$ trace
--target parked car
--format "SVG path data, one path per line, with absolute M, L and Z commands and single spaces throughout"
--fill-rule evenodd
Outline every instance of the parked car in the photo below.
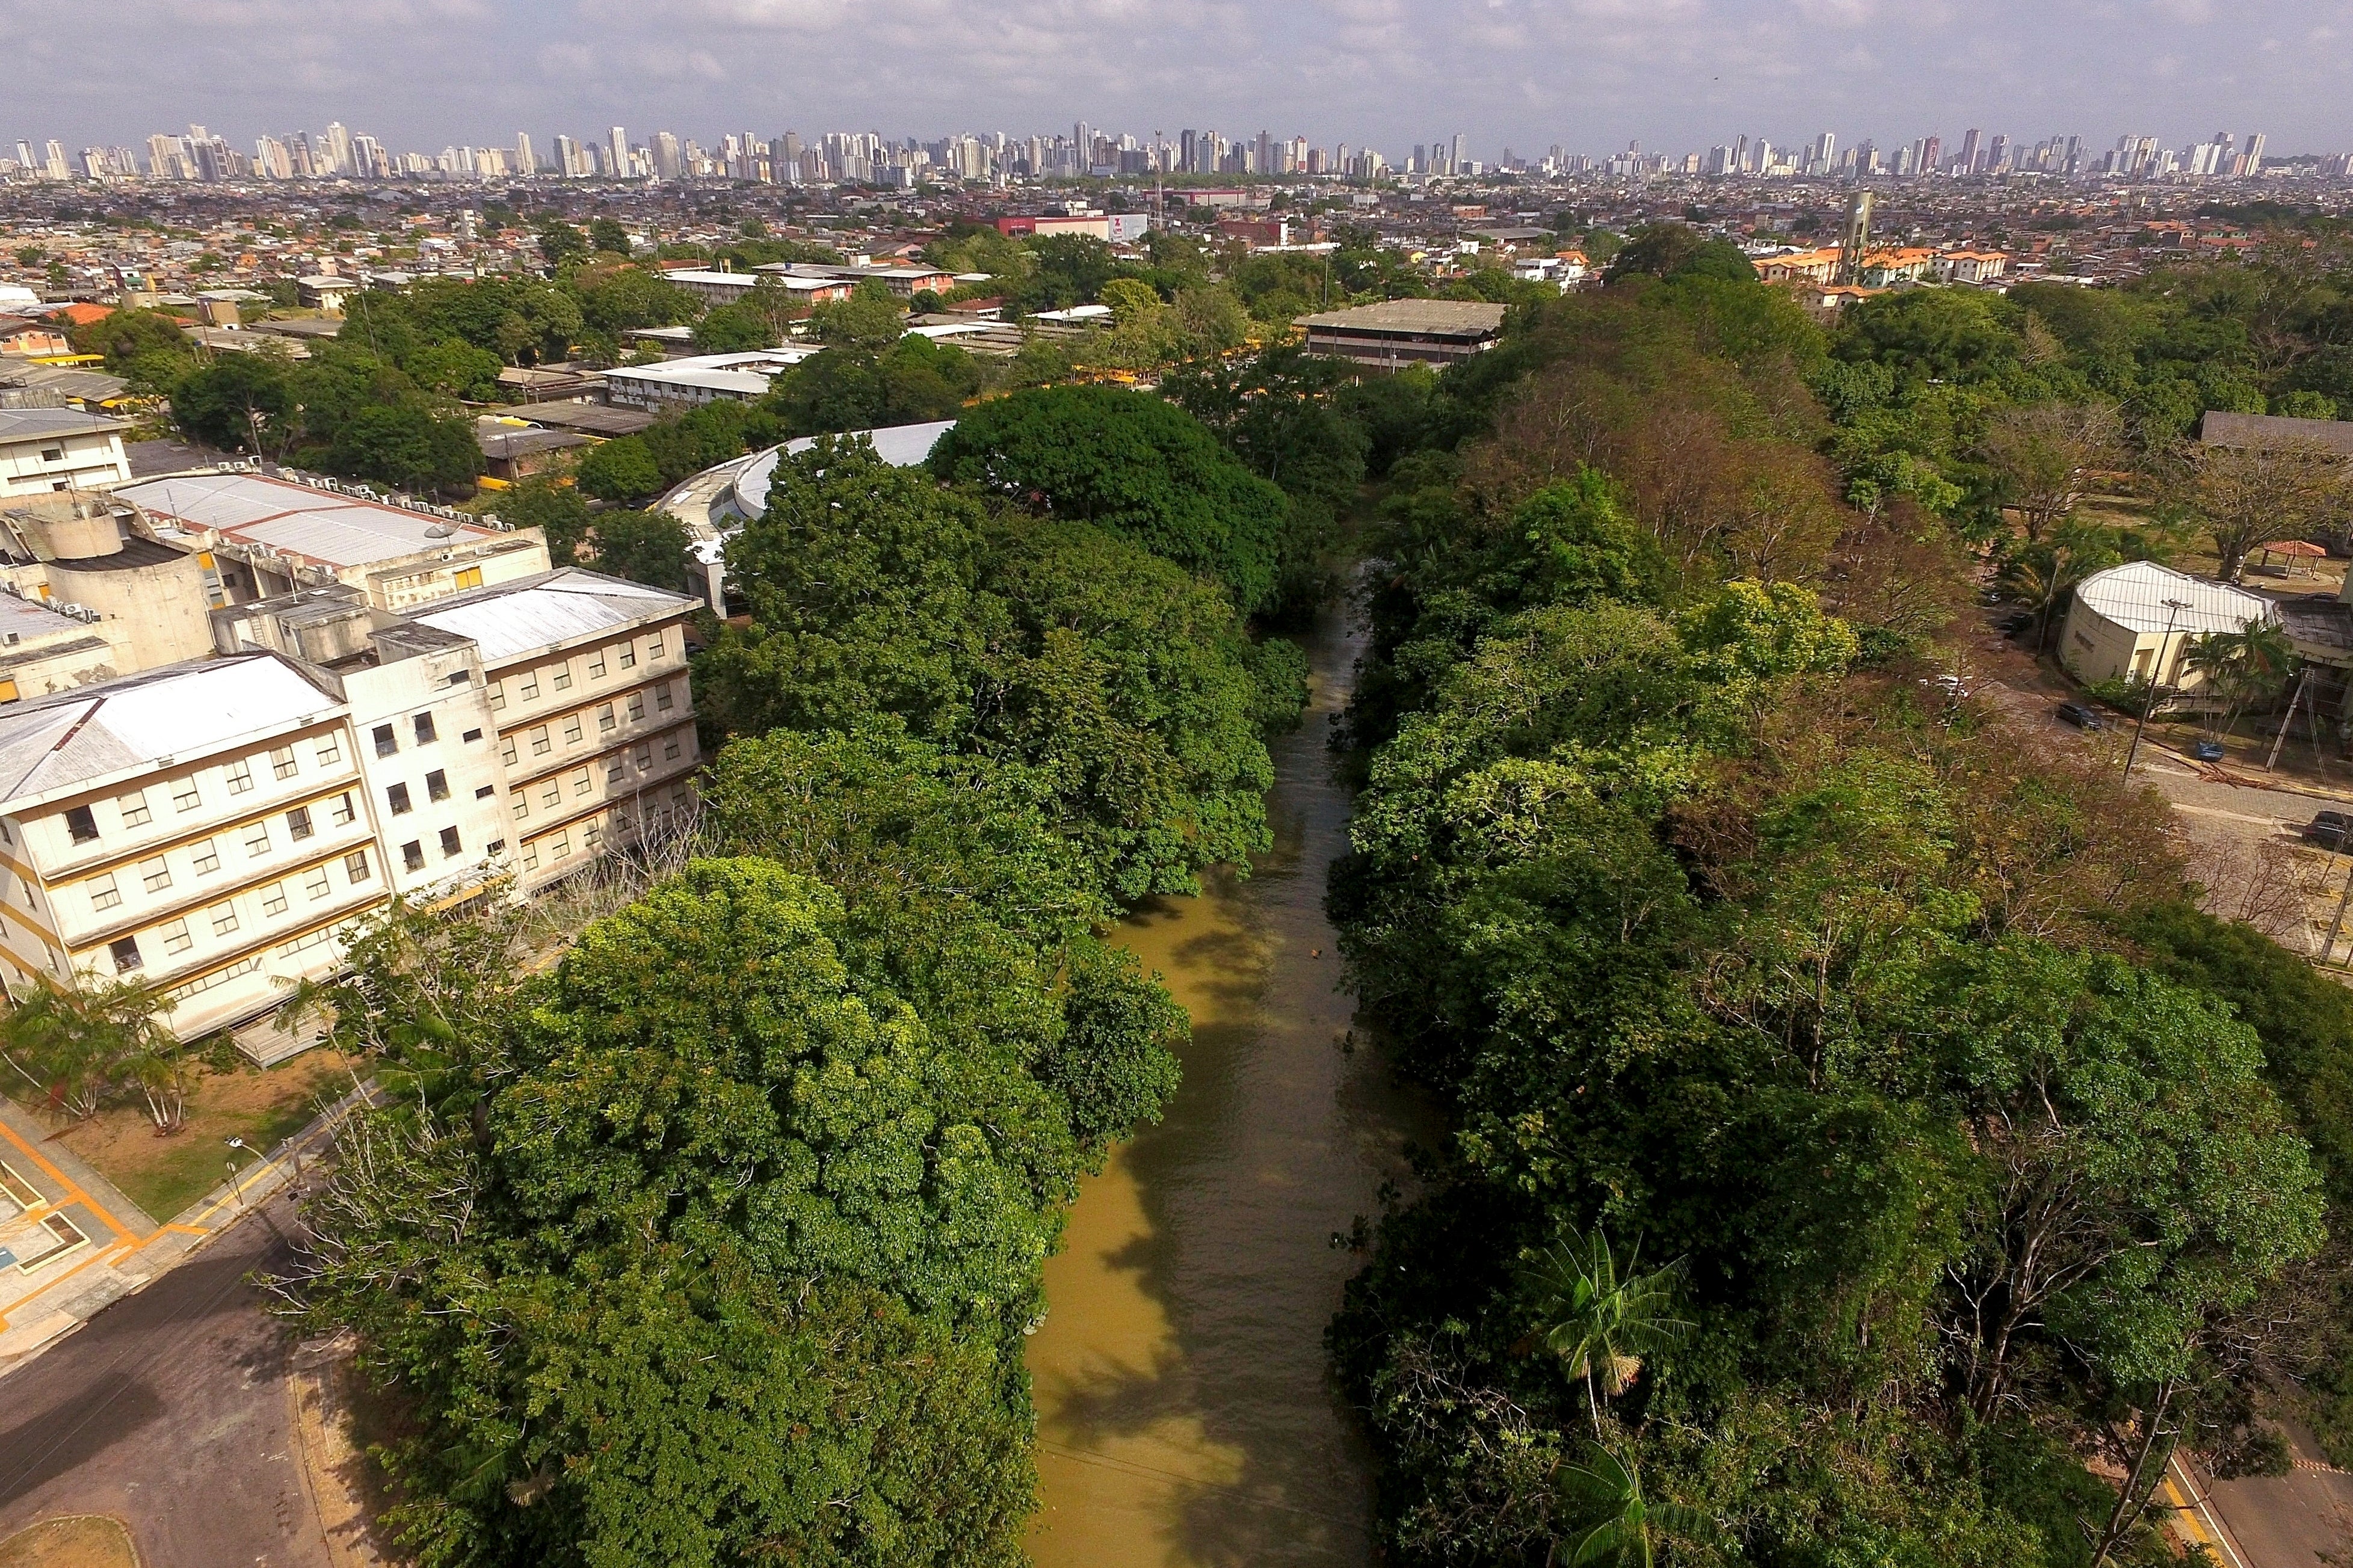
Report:
M 2333 850 L 2348 847 L 2348 838 L 2353 838 L 2353 817 L 2343 812 L 2326 810 L 2320 812 L 2303 828 L 2301 836 L 2305 840 L 2321 845 Z
M 2224 760 L 2226 753 L 2224 746 L 2218 740 L 2199 740 L 2192 748 L 2193 756 L 2200 762 L 2217 763 Z
M 2105 721 L 2098 711 L 2087 704 L 2077 701 L 2069 701 L 2058 705 L 2056 716 L 2064 722 L 2088 731 L 2102 731 L 2105 726 Z

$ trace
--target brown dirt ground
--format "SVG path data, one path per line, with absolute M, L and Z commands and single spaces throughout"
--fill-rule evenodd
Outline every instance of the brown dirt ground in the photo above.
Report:
M 139 1568 L 139 1559 L 126 1526 L 105 1515 L 81 1515 L 46 1521 L 0 1542 L 0 1568 Z
M 55 1139 L 97 1169 L 158 1222 L 167 1222 L 227 1177 L 227 1138 L 240 1136 L 250 1150 L 267 1151 L 313 1119 L 322 1096 L 337 1097 L 350 1087 L 348 1075 L 335 1053 L 321 1048 L 267 1072 L 242 1067 L 224 1074 L 195 1067 L 199 1080 L 188 1097 L 188 1117 L 182 1130 L 169 1138 L 157 1137 L 141 1102 L 113 1106 L 88 1121 L 69 1125 Z M 238 1152 L 240 1171 L 256 1163 L 258 1155 Z
M 406 1561 L 377 1521 L 398 1496 L 372 1455 L 373 1445 L 394 1440 L 404 1433 L 403 1412 L 373 1391 L 352 1360 L 350 1339 L 340 1337 L 303 1346 L 297 1355 L 297 1367 L 290 1384 L 298 1439 L 312 1499 L 336 1568 L 383 1568 Z

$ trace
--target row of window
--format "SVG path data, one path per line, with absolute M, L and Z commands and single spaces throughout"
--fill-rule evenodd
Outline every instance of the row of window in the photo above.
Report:
M 150 825 L 154 810 L 149 790 L 142 787 L 118 796 L 112 804 L 125 830 Z M 176 815 L 198 810 L 204 804 L 198 780 L 192 775 L 157 786 L 154 792 L 166 796 Z M 100 836 L 92 806 L 85 805 L 69 807 L 63 816 L 73 844 L 95 842 Z M 245 758 L 227 764 L 223 773 L 227 793 L 231 797 L 250 792 L 255 786 L 252 758 Z M 271 749 L 265 759 L 274 777 L 281 781 L 296 777 L 301 770 L 294 744 Z M 317 766 L 323 769 L 342 766 L 341 735 L 330 733 L 314 742 L 313 752 Z M 0 842 L 11 842 L 4 823 L 0 823 Z
M 535 792 L 541 810 L 557 809 L 564 801 L 567 784 L 573 799 L 585 798 L 594 791 L 592 769 L 584 766 L 565 776 L 551 776 L 541 780 L 528 789 L 517 788 L 512 795 L 511 814 L 516 820 L 525 820 L 531 816 L 532 795 Z M 605 758 L 607 788 L 618 790 L 625 784 L 628 760 L 617 752 Z M 659 742 L 664 761 L 678 761 L 683 753 L 683 736 L 674 731 Z M 636 748 L 635 760 L 640 774 L 652 772 L 655 742 L 649 742 Z
M 94 911 L 103 912 L 118 906 L 123 901 L 119 873 L 110 872 L 90 879 L 81 884 L 90 896 Z M 168 857 L 160 854 L 137 864 L 130 874 L 138 876 L 145 891 L 155 894 L 168 889 L 174 884 Z M 186 846 L 193 869 L 197 876 L 216 875 L 222 868 L 220 839 L 209 837 Z M 262 819 L 246 825 L 239 837 L 248 859 L 264 858 L 276 847 L 269 820 Z M 282 814 L 289 839 L 296 845 L 313 837 L 316 831 L 311 806 L 302 805 Z M 346 792 L 325 803 L 328 817 L 335 827 L 351 826 L 357 815 L 352 794 Z
M 537 724 L 522 736 L 533 757 L 547 756 L 554 748 L 556 731 L 560 730 L 563 743 L 568 748 L 584 742 L 586 733 L 584 714 L 576 713 L 566 716 L 559 724 Z M 599 740 L 618 729 L 621 720 L 614 703 L 604 703 L 596 711 Z M 642 722 L 647 711 L 646 693 L 642 690 L 631 693 L 621 707 L 629 723 Z M 671 682 L 653 688 L 655 712 L 673 711 L 677 701 Z M 521 751 L 516 736 L 510 735 L 501 739 L 501 759 L 510 767 L 520 765 Z
M 207 908 L 193 918 L 206 923 L 216 938 L 232 937 L 242 928 L 237 900 L 231 899 Z M 185 953 L 195 943 L 191 917 L 181 917 L 157 927 L 153 933 L 168 955 Z M 290 906 L 289 885 L 283 880 L 264 886 L 256 891 L 264 921 L 284 917 Z M 144 960 L 137 936 L 126 936 L 110 942 L 110 954 L 117 974 L 142 968 Z M 344 879 L 350 887 L 365 886 L 374 877 L 368 851 L 363 847 L 342 858 Z M 319 902 L 332 896 L 332 881 L 328 866 L 313 867 L 302 876 L 302 888 L 309 902 Z
M 608 652 L 613 665 L 625 671 L 635 668 L 638 662 L 637 643 L 632 639 L 592 650 L 586 656 L 586 675 L 591 681 L 605 679 L 608 672 Z M 537 700 L 541 692 L 541 668 L 530 669 L 514 678 L 516 700 L 526 703 Z M 565 691 L 573 687 L 572 661 L 569 658 L 547 669 L 551 690 Z M 649 662 L 659 662 L 666 655 L 666 633 L 657 631 L 649 637 L 647 656 Z M 486 689 L 493 710 L 503 710 L 506 703 L 505 679 L 491 682 Z
M 655 798 L 645 802 L 643 825 L 648 831 L 672 829 L 691 809 L 691 791 L 681 784 L 670 791 L 667 805 Z M 524 870 L 535 870 L 544 863 L 554 864 L 569 858 L 575 851 L 570 827 L 523 844 L 522 864 Z M 612 835 L 626 841 L 638 825 L 628 805 L 617 805 L 609 815 Z M 604 847 L 606 826 L 592 820 L 581 826 L 580 852 L 594 855 Z

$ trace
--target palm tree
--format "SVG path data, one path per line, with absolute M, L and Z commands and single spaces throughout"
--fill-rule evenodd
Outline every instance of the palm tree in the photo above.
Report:
M 1602 1563 L 1653 1568 L 1660 1540 L 1668 1534 L 1705 1543 L 1716 1534 L 1715 1521 L 1700 1510 L 1673 1501 L 1651 1501 L 1644 1496 L 1638 1469 L 1607 1447 L 1598 1447 L 1586 1465 L 1562 1467 L 1554 1503 L 1557 1510 L 1567 1495 L 1575 1520 L 1567 1534 L 1555 1538 L 1546 1563 L 1576 1568 Z
M 1600 1439 L 1599 1399 L 1622 1394 L 1641 1371 L 1643 1357 L 1682 1339 L 1694 1325 L 1672 1315 L 1672 1300 L 1684 1266 L 1680 1258 L 1646 1273 L 1638 1268 L 1640 1242 L 1621 1263 L 1599 1226 L 1588 1235 L 1571 1230 L 1564 1242 L 1539 1250 L 1525 1267 L 1524 1279 L 1532 1296 L 1540 1342 L 1567 1364 L 1569 1374 L 1585 1382 L 1597 1441 Z

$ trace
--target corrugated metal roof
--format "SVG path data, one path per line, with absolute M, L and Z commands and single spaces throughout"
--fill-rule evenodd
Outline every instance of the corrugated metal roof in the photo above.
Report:
M 159 478 L 120 488 L 114 492 L 153 513 L 177 520 L 190 530 L 212 530 L 237 542 L 259 545 L 334 567 L 359 566 L 459 543 L 472 543 L 495 538 L 495 531 L 258 474 L 229 473 Z
M 56 408 L 0 409 L 0 445 L 52 437 L 93 434 L 127 428 L 124 421 L 70 409 Z
M 0 710 L 0 805 L 75 790 L 124 770 L 218 751 L 244 737 L 289 728 L 339 709 L 339 701 L 304 679 L 290 663 L 272 654 L 257 654 L 174 666 Z
M 2250 623 L 2272 619 L 2270 600 L 2229 584 L 2188 575 L 2153 563 L 2138 561 L 2110 568 L 2085 578 L 2074 590 L 2076 599 L 2105 619 L 2134 632 L 2164 634 L 2169 625 L 2173 632 L 2194 635 L 2242 631 Z
M 0 637 L 32 637 L 52 636 L 63 632 L 79 632 L 86 629 L 85 623 L 10 593 L 0 593 Z
M 572 567 L 475 590 L 435 603 L 407 618 L 475 640 L 485 663 L 493 665 L 522 653 L 589 637 L 638 620 L 693 605 L 687 596 Z

